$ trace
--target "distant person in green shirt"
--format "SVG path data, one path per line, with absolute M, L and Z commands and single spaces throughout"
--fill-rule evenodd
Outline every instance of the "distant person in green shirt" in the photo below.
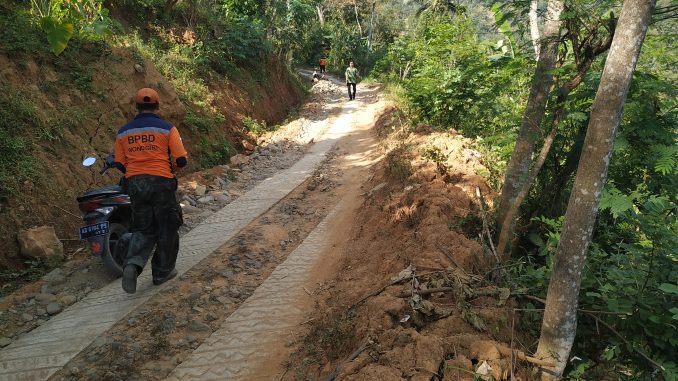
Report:
M 356 85 L 360 77 L 358 69 L 354 67 L 354 63 L 352 60 L 345 72 L 345 76 L 348 89 L 349 96 L 349 100 L 354 100 L 356 92 Z

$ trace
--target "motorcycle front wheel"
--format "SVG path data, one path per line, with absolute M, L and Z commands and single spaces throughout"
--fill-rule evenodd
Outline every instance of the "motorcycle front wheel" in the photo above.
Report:
M 105 269 L 109 274 L 115 277 L 122 277 L 123 264 L 128 250 L 116 250 L 119 243 L 125 245 L 121 240 L 126 233 L 128 233 L 128 229 L 125 225 L 118 223 L 111 223 L 109 227 L 109 234 L 106 240 L 104 249 L 101 256 Z

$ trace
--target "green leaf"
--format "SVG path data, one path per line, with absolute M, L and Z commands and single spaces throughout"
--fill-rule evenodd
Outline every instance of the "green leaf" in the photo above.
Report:
M 669 310 L 669 312 L 673 314 L 672 319 L 674 320 L 678 320 L 678 307 L 674 307 Z
M 109 26 L 107 22 L 103 21 L 97 21 L 93 24 L 93 28 L 96 34 L 100 36 L 104 34 L 108 30 Z
M 515 46 L 515 37 L 508 21 L 508 15 L 504 15 L 499 6 L 498 3 L 494 3 L 491 8 L 495 15 L 495 22 L 498 28 L 510 41 Z
M 49 42 L 51 51 L 57 56 L 64 51 L 67 46 L 68 42 L 72 36 L 74 27 L 73 24 L 67 23 L 61 23 L 60 21 L 53 17 L 48 16 L 41 19 L 41 26 L 43 30 L 47 35 L 48 42 Z
M 667 293 L 678 295 L 678 285 L 671 284 L 667 283 L 664 283 L 659 286 L 659 288 L 660 290 Z
M 617 218 L 620 214 L 634 208 L 633 197 L 624 194 L 618 189 L 614 187 L 610 187 L 608 190 L 607 187 L 604 191 L 600 201 L 600 209 L 603 210 L 608 209 L 612 214 L 614 218 Z
M 653 148 L 658 157 L 655 163 L 655 170 L 663 175 L 674 173 L 675 169 L 678 169 L 678 146 L 665 146 L 659 145 Z

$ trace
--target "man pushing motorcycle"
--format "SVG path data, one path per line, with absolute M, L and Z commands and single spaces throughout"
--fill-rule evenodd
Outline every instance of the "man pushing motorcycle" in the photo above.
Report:
M 154 89 L 144 88 L 137 92 L 135 99 L 138 115 L 118 131 L 115 146 L 115 165 L 124 172 L 133 215 L 132 226 L 132 236 L 129 242 L 126 259 L 123 265 L 122 288 L 128 293 L 136 293 L 137 277 L 142 271 L 156 246 L 158 247 L 151 261 L 153 284 L 159 285 L 175 277 L 177 273 L 175 267 L 179 245 L 178 229 L 183 223 L 182 211 L 176 199 L 177 180 L 173 173 L 174 168 L 184 167 L 187 163 L 187 154 L 178 131 L 172 124 L 160 118 L 156 113 L 159 108 L 159 95 Z

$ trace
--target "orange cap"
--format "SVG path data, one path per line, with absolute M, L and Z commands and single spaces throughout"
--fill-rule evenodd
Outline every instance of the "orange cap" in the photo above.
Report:
M 142 88 L 136 93 L 135 100 L 136 104 L 155 104 L 159 103 L 159 97 L 158 93 L 154 90 L 150 88 Z

